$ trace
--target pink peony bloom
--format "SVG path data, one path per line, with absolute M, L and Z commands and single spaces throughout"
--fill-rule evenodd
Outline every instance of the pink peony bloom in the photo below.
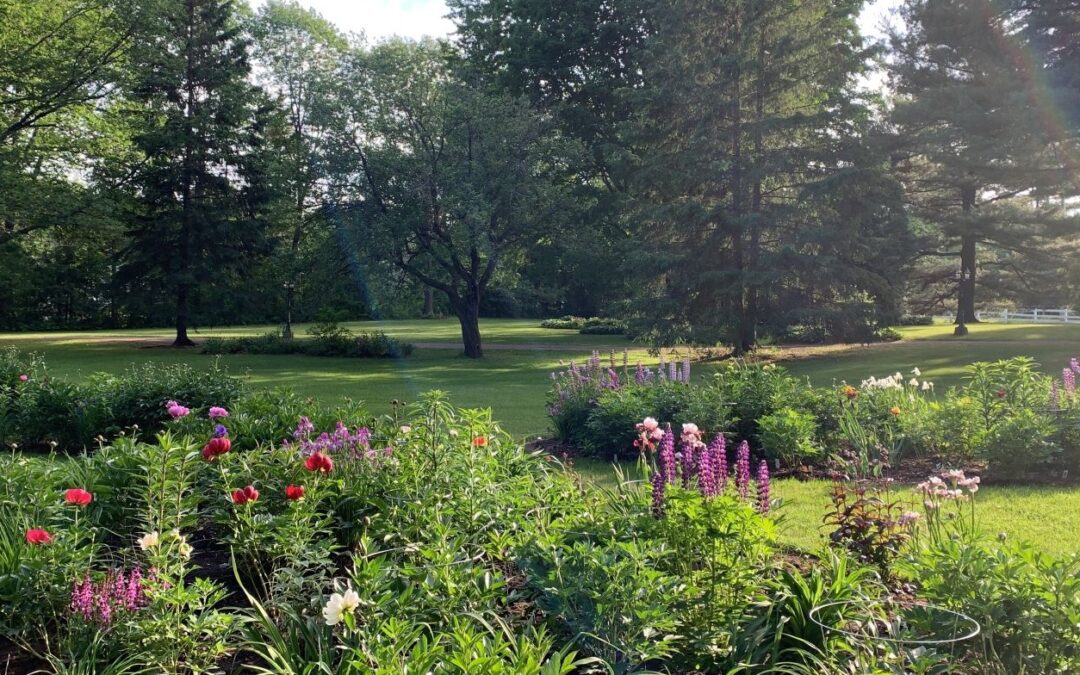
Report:
M 659 423 L 655 418 L 651 417 L 646 417 L 641 424 L 642 429 L 649 432 L 653 432 L 659 428 Z
M 173 419 L 184 417 L 190 414 L 190 409 L 179 404 L 174 399 L 166 402 L 165 406 L 168 413 Z
M 18 378 L 20 382 L 27 382 L 29 379 L 28 375 L 24 374 L 20 374 Z
M 229 412 L 224 407 L 214 406 L 209 409 L 208 415 L 212 420 L 221 419 L 229 417 Z

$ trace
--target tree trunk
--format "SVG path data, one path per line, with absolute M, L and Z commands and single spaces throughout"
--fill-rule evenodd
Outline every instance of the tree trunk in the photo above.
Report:
M 176 292 L 176 335 L 172 347 L 187 347 L 194 346 L 194 342 L 188 337 L 190 284 L 189 277 L 193 257 L 192 243 L 194 220 L 193 212 L 195 170 L 193 113 L 196 102 L 193 70 L 194 48 L 192 32 L 195 21 L 195 6 L 192 0 L 186 2 L 187 14 L 187 22 L 185 88 L 187 107 L 187 124 L 185 130 L 185 145 L 182 172 L 182 211 L 180 240 L 180 250 Z
M 435 312 L 434 290 L 430 287 L 424 286 L 424 301 L 422 316 L 425 318 L 434 318 Z
M 454 303 L 454 310 L 460 322 L 465 356 L 469 358 L 479 358 L 483 356 L 479 326 L 479 297 L 475 295 Z
M 172 345 L 174 347 L 189 347 L 195 344 L 188 336 L 189 310 L 189 290 L 187 282 L 183 282 L 177 286 L 176 325 L 176 337 Z
M 975 311 L 976 263 L 977 246 L 976 237 L 972 234 L 966 234 L 961 237 L 960 277 L 958 281 L 957 294 L 958 305 L 955 323 L 978 323 Z M 970 213 L 975 205 L 976 188 L 972 185 L 966 185 L 961 188 L 962 206 L 964 213 Z

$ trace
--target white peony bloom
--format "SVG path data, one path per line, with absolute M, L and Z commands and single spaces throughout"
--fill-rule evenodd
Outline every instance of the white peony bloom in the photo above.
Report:
M 158 547 L 160 540 L 160 536 L 158 532 L 154 531 L 144 535 L 137 540 L 141 550 L 149 550 Z
M 919 377 L 921 376 L 921 372 L 919 368 L 915 367 L 916 368 L 913 368 L 911 372 L 915 377 Z
M 360 603 L 360 599 L 358 595 L 352 588 L 346 590 L 344 594 L 337 593 L 333 593 L 327 603 L 322 612 L 325 622 L 329 626 L 334 626 L 341 622 L 345 615 L 353 613 Z
M 918 379 L 913 377 L 909 382 L 909 386 L 914 387 L 918 387 L 919 383 Z
M 329 626 L 337 625 L 341 621 L 343 616 L 342 605 L 343 596 L 337 593 L 333 593 L 322 611 L 325 623 Z
M 923 381 L 921 386 L 921 390 L 924 391 L 928 391 L 932 389 L 932 383 L 928 381 Z

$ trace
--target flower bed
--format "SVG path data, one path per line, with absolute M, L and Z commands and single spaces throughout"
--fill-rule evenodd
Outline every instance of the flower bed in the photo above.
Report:
M 50 671 L 179 673 L 217 671 L 366 673 L 379 671 L 544 673 L 657 671 L 666 672 L 871 672 L 912 658 L 902 646 L 868 645 L 823 631 L 838 619 L 812 609 L 838 602 L 871 606 L 917 580 L 926 587 L 924 597 L 984 621 L 993 642 L 965 644 L 960 654 L 920 650 L 919 665 L 949 656 L 954 672 L 992 672 L 1021 658 L 1032 664 L 1075 668 L 1067 610 L 1076 595 L 1075 562 L 1025 558 L 1022 550 L 990 549 L 973 536 L 975 483 L 956 473 L 928 483 L 909 503 L 839 516 L 832 549 L 802 573 L 775 554 L 776 511 L 766 463 L 752 460 L 750 443 L 737 442 L 730 462 L 724 435 L 706 436 L 695 422 L 672 430 L 650 418 L 630 426 L 649 479 L 623 482 L 614 490 L 583 489 L 578 476 L 543 454 L 527 452 L 500 430 L 487 411 L 456 410 L 437 392 L 390 416 L 374 418 L 358 408 L 324 409 L 279 393 L 243 396 L 234 406 L 193 404 L 177 395 L 158 403 L 170 420 L 152 443 L 125 435 L 89 454 L 61 462 L 32 461 L 17 452 L 0 459 L 0 632 Z M 936 582 L 955 565 L 941 553 L 950 546 L 980 561 L 995 585 L 1015 566 L 1034 588 L 1019 611 L 996 611 L 989 621 L 983 600 Z M 1061 593 L 1058 605 L 1036 603 L 1043 593 Z M 969 585 L 983 580 L 960 568 Z
M 700 383 L 691 383 L 689 362 L 669 362 L 654 370 L 617 361 L 613 353 L 605 364 L 596 353 L 589 361 L 553 375 L 548 409 L 557 438 L 590 456 L 630 459 L 638 454 L 632 425 L 649 416 L 675 425 L 692 419 L 707 432 L 749 442 L 754 458 L 767 460 L 771 467 L 792 470 L 802 468 L 866 477 L 915 457 L 932 457 L 952 465 L 979 464 L 1001 479 L 1047 480 L 1080 475 L 1080 403 L 1075 382 L 1080 366 L 1074 358 L 1057 379 L 1040 374 L 1031 359 L 1021 358 L 969 365 L 967 384 L 940 392 L 914 368 L 910 373 L 868 378 L 857 385 L 815 388 L 774 366 L 728 365 Z

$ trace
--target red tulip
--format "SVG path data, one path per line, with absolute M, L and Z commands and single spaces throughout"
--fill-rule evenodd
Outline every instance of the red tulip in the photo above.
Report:
M 285 491 L 285 495 L 288 500 L 297 501 L 304 498 L 305 494 L 305 488 L 302 486 L 292 485 L 288 485 Z
M 93 500 L 92 494 L 86 490 L 81 488 L 74 488 L 66 490 L 65 494 L 65 500 L 67 504 L 83 507 L 89 505 Z
M 231 448 L 231 442 L 229 438 L 224 436 L 212 438 L 204 447 L 202 451 L 202 455 L 205 460 L 210 461 L 219 456 L 228 453 Z
M 25 535 L 26 541 L 33 545 L 43 545 L 51 543 L 53 539 L 52 535 L 46 530 L 42 528 L 34 528 L 28 530 Z
M 486 447 L 488 444 L 488 440 L 486 436 L 478 436 L 473 439 L 473 445 L 476 447 Z
M 251 502 L 257 501 L 259 497 L 259 492 L 251 484 L 241 489 L 238 489 L 233 492 L 231 496 L 232 500 L 235 504 L 242 505 Z
M 305 467 L 308 471 L 328 473 L 333 470 L 333 460 L 328 456 L 320 452 L 316 451 L 305 460 Z

